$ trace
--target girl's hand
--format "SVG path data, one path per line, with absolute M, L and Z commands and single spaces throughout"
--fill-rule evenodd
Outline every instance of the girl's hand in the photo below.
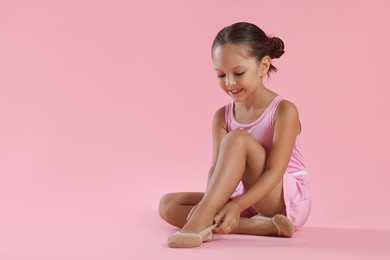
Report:
M 218 212 L 214 219 L 215 223 L 219 223 L 216 229 L 214 229 L 214 232 L 218 234 L 227 234 L 237 227 L 238 227 L 240 218 L 241 210 L 239 204 L 234 201 L 232 201 L 228 203 Z

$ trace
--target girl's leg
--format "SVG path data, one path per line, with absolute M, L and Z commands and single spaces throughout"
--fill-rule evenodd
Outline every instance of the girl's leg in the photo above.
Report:
M 192 208 L 200 202 L 203 197 L 204 193 L 202 192 L 181 192 L 179 193 L 173 193 L 165 194 L 160 200 L 159 209 L 159 213 L 162 218 L 167 222 L 175 227 L 182 228 L 187 221 L 187 217 Z
M 173 193 L 165 194 L 160 200 L 159 209 L 159 213 L 162 218 L 168 223 L 178 228 L 182 228 L 187 221 L 187 217 L 192 208 L 196 205 L 203 199 L 204 193 L 200 192 L 181 192 L 179 193 Z M 265 221 L 242 217 L 240 219 L 239 226 L 230 233 L 261 235 L 277 235 L 277 230 L 275 226 L 269 222 Z
M 263 172 L 266 161 L 266 153 L 263 147 L 249 134 L 243 131 L 232 131 L 224 137 L 220 145 L 220 149 L 215 170 L 210 180 L 204 196 L 201 200 L 188 222 L 183 227 L 181 232 L 186 233 L 197 233 L 211 225 L 215 216 L 218 212 L 228 200 L 241 179 L 246 189 L 250 188 L 257 180 Z M 282 191 L 281 182 L 275 189 L 256 205 L 256 209 L 265 209 L 265 215 L 272 216 L 281 212 L 285 208 Z

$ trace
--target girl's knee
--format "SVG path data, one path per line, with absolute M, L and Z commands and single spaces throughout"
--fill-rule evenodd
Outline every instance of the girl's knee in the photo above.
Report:
M 173 195 L 172 193 L 169 193 L 164 195 L 160 198 L 159 207 L 159 211 L 160 217 L 164 218 L 162 219 L 167 219 L 173 206 L 174 202 Z
M 243 144 L 250 138 L 252 138 L 250 134 L 243 130 L 232 130 L 234 131 L 230 131 L 223 139 L 222 138 L 221 145 L 226 145 L 230 146 L 234 145 L 234 146 Z

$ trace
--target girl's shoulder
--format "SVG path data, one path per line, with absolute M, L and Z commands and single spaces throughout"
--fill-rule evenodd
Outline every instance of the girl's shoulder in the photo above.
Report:
M 277 121 L 283 122 L 289 124 L 294 124 L 298 123 L 299 125 L 299 113 L 296 105 L 290 101 L 285 99 L 283 99 L 279 104 L 275 112 L 275 113 L 272 124 L 273 124 L 274 126 Z
M 216 112 L 214 114 L 213 121 L 213 125 L 216 126 L 225 126 L 225 110 L 227 105 L 225 105 L 216 110 Z
M 228 105 L 225 105 L 216 110 L 216 112 L 214 114 L 214 121 L 216 120 L 218 121 L 223 120 L 224 122 L 225 118 L 225 110 L 227 106 Z
M 292 102 L 286 99 L 282 99 L 279 104 L 276 111 L 276 114 L 296 113 L 298 113 L 298 110 L 296 105 Z

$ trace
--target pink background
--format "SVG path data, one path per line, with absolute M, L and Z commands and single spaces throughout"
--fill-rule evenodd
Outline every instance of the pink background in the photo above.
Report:
M 222 27 L 238 21 L 248 21 L 257 24 L 267 33 L 282 38 L 286 46 L 286 54 L 274 63 L 280 70 L 267 81 L 267 86 L 298 105 L 303 126 L 303 147 L 314 194 L 313 211 L 306 228 L 390 229 L 388 155 L 390 125 L 388 120 L 390 84 L 387 62 L 390 58 L 389 5 L 386 0 L 336 1 L 268 1 L 208 0 L 186 1 L 175 0 L 45 1 L 14 1 L 0 0 L 0 259 L 125 259 L 146 252 L 149 257 L 164 245 L 166 237 L 175 230 L 158 218 L 157 207 L 161 194 L 176 191 L 203 191 L 211 158 L 211 119 L 215 110 L 231 100 L 218 87 L 210 56 L 210 46 L 215 35 Z M 145 243 L 153 237 L 154 244 Z

